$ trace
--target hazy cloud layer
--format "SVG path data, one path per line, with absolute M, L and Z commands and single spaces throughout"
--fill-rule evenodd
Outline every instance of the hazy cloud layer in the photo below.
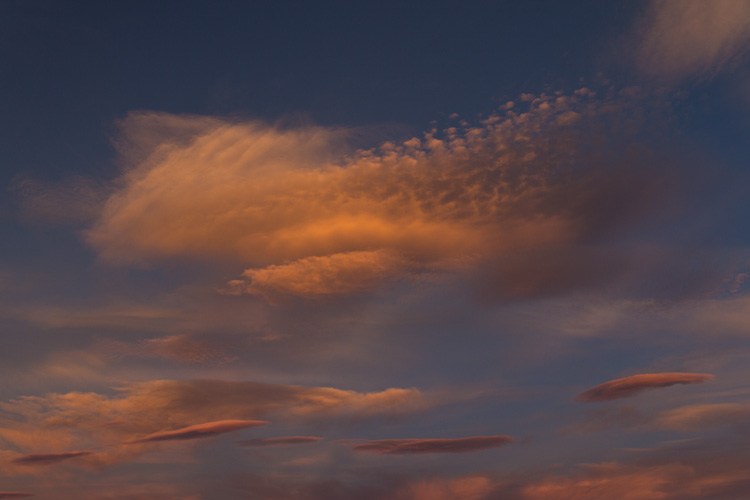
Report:
M 576 396 L 577 400 L 585 402 L 594 402 L 612 400 L 632 396 L 644 390 L 653 388 L 666 387 L 677 384 L 691 384 L 703 382 L 714 379 L 713 375 L 707 374 L 683 373 L 659 373 L 655 374 L 639 374 L 607 382 L 591 388 Z
M 501 435 L 503 436 L 479 436 L 449 439 L 411 439 L 377 440 L 370 441 L 352 446 L 353 451 L 381 454 L 414 454 L 437 453 L 461 453 L 477 451 L 503 446 L 513 442 L 513 437 Z
M 526 96 L 521 104 L 509 103 L 477 125 L 431 131 L 401 143 L 386 143 L 372 150 L 347 152 L 343 147 L 346 131 L 311 127 L 290 130 L 257 122 L 244 123 L 212 118 L 145 113 L 132 114 L 122 124 L 126 170 L 86 238 L 106 260 L 126 262 L 186 258 L 230 260 L 246 268 L 240 279 L 229 282 L 228 292 L 260 295 L 273 299 L 293 295 L 310 297 L 354 293 L 427 271 L 477 271 L 488 293 L 511 297 L 553 293 L 611 282 L 629 268 L 626 255 L 604 244 L 608 237 L 657 209 L 675 193 L 671 179 L 676 172 L 649 143 L 645 130 L 660 121 L 660 109 L 634 89 L 600 98 L 586 88 L 567 95 L 559 93 Z
M 34 496 L 33 494 L 29 493 L 18 492 L 4 491 L 0 491 L 0 499 L 4 499 L 25 498 Z
M 637 61 L 639 69 L 648 74 L 673 79 L 688 77 L 711 77 L 741 57 L 747 55 L 750 44 L 750 3 L 745 0 L 652 0 L 638 28 Z

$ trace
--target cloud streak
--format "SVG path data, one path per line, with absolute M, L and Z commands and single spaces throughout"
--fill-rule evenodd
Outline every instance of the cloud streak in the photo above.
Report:
M 13 464 L 34 466 L 55 464 L 61 462 L 74 458 L 91 455 L 94 453 L 90 451 L 72 451 L 72 452 L 37 454 L 31 454 L 22 456 L 12 460 Z
M 248 428 L 262 426 L 270 423 L 266 421 L 248 420 L 221 420 L 223 421 L 210 422 L 194 425 L 170 431 L 162 431 L 150 434 L 148 436 L 127 442 L 130 443 L 146 443 L 164 441 L 201 439 Z
M 678 384 L 690 384 L 701 383 L 713 379 L 714 375 L 691 373 L 659 373 L 655 374 L 640 374 L 610 381 L 591 388 L 577 395 L 576 400 L 583 402 L 596 402 L 613 400 L 631 396 L 648 389 L 672 386 Z
M 440 453 L 464 453 L 496 448 L 509 444 L 515 441 L 510 436 L 500 435 L 493 436 L 479 436 L 449 439 L 411 439 L 377 440 L 370 441 L 352 446 L 353 451 L 380 454 L 417 454 Z
M 290 436 L 286 437 L 264 438 L 238 441 L 237 444 L 246 447 L 282 447 L 316 443 L 322 441 L 323 437 L 305 436 Z

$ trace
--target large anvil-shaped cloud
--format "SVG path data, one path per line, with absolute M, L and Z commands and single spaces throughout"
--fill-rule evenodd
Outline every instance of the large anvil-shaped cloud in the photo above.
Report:
M 223 420 L 221 421 L 209 422 L 190 426 L 170 431 L 162 431 L 150 434 L 144 437 L 128 442 L 129 443 L 144 443 L 161 441 L 182 440 L 189 440 L 210 437 L 247 428 L 261 426 L 268 424 L 268 421 L 246 420 Z
M 476 436 L 463 438 L 443 439 L 410 439 L 374 440 L 352 446 L 353 451 L 381 454 L 416 454 L 439 453 L 460 453 L 471 452 L 500 447 L 514 442 L 512 437 L 504 435 L 495 435 L 493 436 Z
M 94 454 L 90 451 L 74 451 L 70 452 L 53 453 L 41 454 L 31 454 L 22 456 L 12 460 L 13 464 L 24 465 L 48 465 L 57 463 L 74 458 L 85 456 Z
M 584 402 L 595 402 L 612 400 L 632 396 L 647 389 L 671 386 L 678 384 L 691 384 L 704 382 L 713 379 L 714 375 L 693 373 L 673 373 L 640 374 L 610 381 L 591 388 L 577 395 L 576 400 Z

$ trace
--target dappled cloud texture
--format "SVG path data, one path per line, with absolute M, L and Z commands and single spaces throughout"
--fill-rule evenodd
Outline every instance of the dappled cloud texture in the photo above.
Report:
M 275 298 L 290 295 L 312 297 L 356 292 L 426 271 L 485 267 L 509 282 L 528 280 L 524 273 L 514 274 L 502 266 L 483 266 L 482 262 L 499 262 L 537 248 L 534 261 L 522 264 L 536 270 L 540 261 L 589 243 L 647 212 L 652 204 L 669 196 L 666 169 L 636 138 L 645 124 L 624 111 L 643 104 L 618 95 L 601 100 L 586 88 L 569 95 L 525 96 L 522 105 L 510 103 L 478 125 L 431 131 L 401 143 L 385 143 L 373 150 L 346 150 L 346 130 L 307 126 L 289 130 L 263 123 L 142 112 L 130 114 L 122 123 L 120 147 L 125 170 L 86 238 L 106 260 L 133 262 L 175 258 L 230 259 L 247 270 L 228 285 L 227 291 Z M 520 293 L 529 294 L 547 285 L 541 276 L 536 282 L 515 284 Z M 552 273 L 552 279 L 575 282 L 586 273 L 558 277 Z
M 713 375 L 707 374 L 685 373 L 659 373 L 655 374 L 640 374 L 610 381 L 591 388 L 576 396 L 577 400 L 584 402 L 594 402 L 612 400 L 632 396 L 644 390 L 680 384 L 691 384 L 703 382 L 714 379 Z

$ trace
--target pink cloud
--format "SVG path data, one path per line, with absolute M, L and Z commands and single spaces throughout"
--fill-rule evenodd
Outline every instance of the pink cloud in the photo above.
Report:
M 656 374 L 639 374 L 607 382 L 591 388 L 576 396 L 577 400 L 584 402 L 595 402 L 612 400 L 631 396 L 648 389 L 671 386 L 677 384 L 688 384 L 701 383 L 713 379 L 714 375 L 706 374 L 684 373 L 658 373 Z
M 160 431 L 138 439 L 128 442 L 131 443 L 141 443 L 176 440 L 189 440 L 210 437 L 247 428 L 267 425 L 268 421 L 242 420 L 224 420 L 220 421 L 210 422 L 190 426 L 170 431 Z
M 381 454 L 414 454 L 437 453 L 460 453 L 471 452 L 500 447 L 512 443 L 513 437 L 502 435 L 494 436 L 477 436 L 464 438 L 446 439 L 411 439 L 377 440 L 370 441 L 352 446 L 353 451 Z

